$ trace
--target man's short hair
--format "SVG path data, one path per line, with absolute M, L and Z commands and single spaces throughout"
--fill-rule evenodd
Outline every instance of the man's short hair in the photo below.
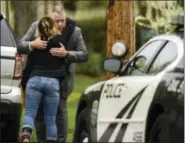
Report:
M 60 13 L 65 11 L 64 7 L 62 6 L 55 6 L 52 10 L 52 12 Z

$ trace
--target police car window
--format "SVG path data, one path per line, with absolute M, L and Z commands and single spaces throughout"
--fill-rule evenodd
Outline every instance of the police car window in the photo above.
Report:
M 1 46 L 14 47 L 15 47 L 15 46 L 11 32 L 5 20 L 3 19 L 2 18 L 0 26 L 1 30 L 0 29 L 1 33 L 0 31 L 1 35 L 1 42 L 0 40 Z
M 156 74 L 162 71 L 163 70 L 171 63 L 177 58 L 178 53 L 178 49 L 177 45 L 173 42 L 168 42 L 162 50 L 158 55 L 155 60 L 151 67 L 150 68 L 149 73 L 152 74 Z
M 161 47 L 165 42 L 164 40 L 157 40 L 159 41 L 154 41 L 150 43 L 147 45 L 146 46 L 142 51 L 137 54 L 128 66 L 128 68 L 126 70 L 126 75 L 146 75 L 146 70 L 149 65 Z

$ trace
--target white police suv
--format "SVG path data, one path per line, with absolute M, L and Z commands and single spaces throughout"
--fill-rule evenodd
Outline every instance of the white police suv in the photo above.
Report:
M 130 142 L 161 143 L 184 143 L 184 46 L 183 42 L 184 38 L 184 17 L 177 16 L 175 21 L 172 22 L 177 25 L 176 32 L 154 37 L 141 47 L 129 60 L 126 64 L 122 65 L 120 58 L 109 58 L 104 61 L 104 69 L 107 71 L 112 72 L 117 74 L 117 76 L 105 81 L 99 82 L 87 88 L 82 95 L 79 101 L 76 116 L 76 123 L 74 137 L 74 143 L 89 142 Z M 125 45 L 119 42 L 114 45 L 112 49 L 112 54 L 123 58 L 125 51 Z

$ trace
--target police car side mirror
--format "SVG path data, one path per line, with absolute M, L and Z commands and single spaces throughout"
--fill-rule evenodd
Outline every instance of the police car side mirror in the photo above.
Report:
M 118 73 L 120 71 L 121 65 L 121 61 L 117 59 L 111 58 L 107 58 L 109 59 L 104 60 L 103 65 L 103 69 L 106 71 L 114 73 Z
M 142 56 L 140 56 L 136 57 L 133 61 L 132 66 L 136 69 L 138 69 L 144 66 L 145 65 L 147 60 L 146 57 Z

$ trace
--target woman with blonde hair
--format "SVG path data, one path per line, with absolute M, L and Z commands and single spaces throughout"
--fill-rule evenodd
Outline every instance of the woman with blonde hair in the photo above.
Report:
M 60 47 L 61 43 L 66 47 L 69 38 L 75 27 L 76 23 L 72 20 L 67 22 L 65 27 L 62 33 L 56 29 L 53 19 L 49 17 L 44 17 L 39 21 L 36 35 L 37 39 L 39 37 L 43 40 L 47 41 L 47 47 L 40 49 L 34 49 L 30 54 L 30 59 L 29 63 L 25 69 L 26 69 L 23 74 L 24 79 L 27 83 L 24 83 L 25 87 L 26 99 L 25 114 L 22 129 L 22 143 L 29 143 L 32 130 L 34 126 L 34 122 L 39 106 L 42 100 L 44 114 L 44 118 L 46 126 L 46 130 L 47 140 L 49 143 L 56 142 L 57 140 L 56 116 L 60 95 L 60 84 L 63 79 L 65 75 L 67 62 L 65 58 L 61 58 L 57 57 L 51 55 L 50 49 L 54 47 Z

